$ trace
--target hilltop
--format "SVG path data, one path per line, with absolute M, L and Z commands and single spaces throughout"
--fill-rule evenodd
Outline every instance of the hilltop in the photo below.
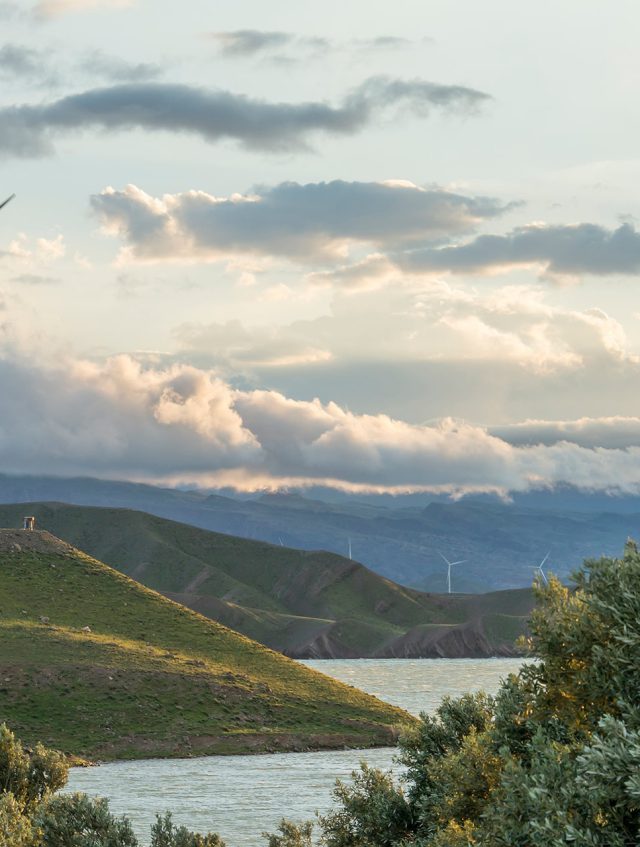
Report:
M 466 498 L 458 502 L 423 494 L 392 497 L 339 494 L 322 488 L 302 495 L 295 492 L 270 494 L 248 499 L 123 482 L 81 478 L 72 479 L 0 475 L 0 503 L 55 501 L 81 505 L 134 509 L 206 529 L 298 549 L 331 551 L 346 556 L 350 540 L 354 557 L 372 570 L 400 584 L 440 593 L 446 592 L 446 571 L 439 553 L 467 562 L 456 572 L 454 588 L 464 592 L 483 592 L 530 586 L 534 568 L 550 551 L 549 568 L 561 578 L 567 578 L 585 559 L 595 554 L 618 555 L 625 537 L 637 535 L 640 518 L 640 498 L 586 495 L 569 488 L 515 495 L 509 504 L 487 497 Z
M 17 525 L 25 512 L 36 515 L 38 524 L 153 589 L 276 650 L 297 658 L 409 657 L 479 657 L 516 654 L 514 642 L 526 629 L 526 621 L 534 603 L 531 589 L 476 595 L 433 595 L 406 588 L 377 575 L 359 563 L 328 552 L 302 551 L 207 531 L 135 511 L 34 503 L 25 505 L 0 506 L 0 523 Z
M 0 722 L 6 721 L 29 745 L 39 740 L 73 755 L 103 759 L 308 749 L 389 744 L 396 735 L 399 726 L 412 720 L 405 712 L 304 667 L 160 595 L 44 531 L 0 530 Z

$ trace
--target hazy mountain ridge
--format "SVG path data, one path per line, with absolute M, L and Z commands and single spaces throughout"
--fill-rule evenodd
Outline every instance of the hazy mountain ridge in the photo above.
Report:
M 454 588 L 461 591 L 483 591 L 530 586 L 534 568 L 549 551 L 549 568 L 566 578 L 587 556 L 618 555 L 627 536 L 640 535 L 640 505 L 634 514 L 637 498 L 606 498 L 565 489 L 554 492 L 517 495 L 511 506 L 489 498 L 475 498 L 453 503 L 436 498 L 429 504 L 423 494 L 398 499 L 414 505 L 396 508 L 376 504 L 379 500 L 337 494 L 328 502 L 288 493 L 244 499 L 137 484 L 86 479 L 0 476 L 0 500 L 6 503 L 49 500 L 86 505 L 130 508 L 215 531 L 306 550 L 327 550 L 346 556 L 350 541 L 354 558 L 373 570 L 397 582 L 439 592 L 446 591 L 446 568 L 439 554 L 468 561 L 453 571 Z M 611 511 L 593 511 L 609 503 Z M 520 502 L 535 502 L 537 507 L 522 506 Z M 381 504 L 389 503 L 389 497 L 379 497 Z

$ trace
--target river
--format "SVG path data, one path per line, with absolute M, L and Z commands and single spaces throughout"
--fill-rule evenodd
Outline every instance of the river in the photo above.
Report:
M 148 843 L 149 829 L 157 812 L 172 811 L 175 821 L 196 831 L 218 831 L 230 847 L 255 847 L 266 844 L 260 833 L 274 831 L 282 816 L 300 822 L 330 808 L 332 790 L 337 776 L 346 780 L 362 758 L 374 766 L 394 769 L 394 748 L 372 750 L 206 757 L 193 759 L 147 760 L 107 764 L 92 768 L 75 768 L 71 770 L 67 789 L 109 798 L 112 811 L 129 816 L 142 844 Z M 518 668 L 520 661 L 511 659 L 455 660 L 385 660 L 362 659 L 307 661 L 303 664 L 367 691 L 416 715 L 423 711 L 432 712 L 443 697 L 483 689 L 491 693 L 497 689 L 500 679 Z

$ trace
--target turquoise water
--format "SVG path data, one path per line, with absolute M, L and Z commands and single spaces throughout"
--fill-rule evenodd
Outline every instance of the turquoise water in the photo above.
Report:
M 157 812 L 172 811 L 175 821 L 198 831 L 218 831 L 229 847 L 253 847 L 266 844 L 260 833 L 274 831 L 282 816 L 298 821 L 313 818 L 316 811 L 326 812 L 332 804 L 331 792 L 337 777 L 347 779 L 362 758 L 374 766 L 394 769 L 394 749 L 385 748 L 374 750 L 208 757 L 178 760 L 149 760 L 109 764 L 87 769 L 72 769 L 68 789 L 108 798 L 113 812 L 128 814 L 142 843 L 148 840 L 149 827 Z M 302 663 L 414 713 L 433 711 L 444 695 L 458 695 L 471 690 L 495 691 L 501 678 L 517 670 L 520 661 L 504 659 L 472 660 L 366 660 L 306 661 Z

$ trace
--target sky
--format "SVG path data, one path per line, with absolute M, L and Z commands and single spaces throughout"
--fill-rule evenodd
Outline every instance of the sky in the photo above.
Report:
M 17 195 L 0 213 L 0 470 L 9 473 L 97 476 L 169 484 L 254 490 L 323 484 L 354 492 L 510 493 L 570 483 L 588 491 L 640 492 L 640 303 L 636 294 L 640 275 L 640 124 L 638 32 L 640 9 L 634 0 L 559 0 L 517 5 L 510 0 L 351 0 L 347 2 L 162 0 L 0 0 L 0 198 Z

